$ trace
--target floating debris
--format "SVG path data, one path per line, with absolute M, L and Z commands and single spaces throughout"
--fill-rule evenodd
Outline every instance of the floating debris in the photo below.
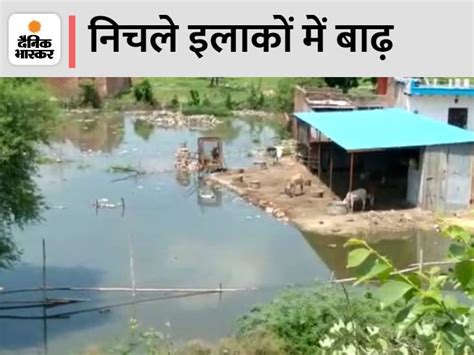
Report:
M 176 127 L 199 128 L 205 128 L 207 129 L 215 127 L 219 122 L 214 115 L 185 115 L 179 112 L 163 110 L 157 111 L 137 111 L 133 112 L 133 120 L 146 122 L 156 127 L 167 128 Z

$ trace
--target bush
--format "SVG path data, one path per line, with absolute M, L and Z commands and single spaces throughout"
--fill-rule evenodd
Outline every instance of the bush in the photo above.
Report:
M 203 106 L 211 106 L 211 103 L 208 97 L 206 96 L 204 96 L 202 103 Z
M 294 84 L 291 80 L 287 79 L 280 79 L 277 85 L 277 90 L 275 100 L 275 105 L 277 110 L 285 112 L 293 112 L 294 90 Z
M 427 353 L 446 354 L 468 354 L 470 349 L 474 349 L 474 308 L 473 304 L 474 294 L 474 236 L 457 226 L 450 226 L 443 231 L 453 242 L 449 249 L 448 261 L 453 265 L 446 271 L 442 271 L 439 266 L 426 267 L 403 273 L 396 269 L 391 261 L 379 253 L 362 240 L 354 239 L 349 240 L 346 245 L 354 248 L 348 255 L 348 267 L 354 268 L 358 277 L 357 284 L 373 280 L 378 280 L 381 284 L 375 293 L 382 307 L 389 307 L 393 304 L 397 304 L 403 307 L 397 314 L 391 317 L 397 325 L 398 334 L 404 334 L 409 331 L 413 331 Z M 457 297 L 444 291 L 449 287 L 458 291 Z
M 247 104 L 248 108 L 255 110 L 262 109 L 264 105 L 265 102 L 265 98 L 262 91 L 257 89 L 252 85 L 250 88 L 250 92 L 248 97 L 246 101 L 247 101 Z
M 174 95 L 169 104 L 169 107 L 173 109 L 178 109 L 180 104 L 179 99 L 177 95 Z
M 376 325 L 382 329 L 384 335 L 389 336 L 394 334 L 394 323 L 391 319 L 394 314 L 394 308 L 387 308 L 383 310 L 377 307 L 371 293 L 353 292 L 350 295 L 335 287 L 316 287 L 308 289 L 287 291 L 270 303 L 261 307 L 256 307 L 238 320 L 238 338 L 251 336 L 255 331 L 264 331 L 273 334 L 284 343 L 286 352 L 293 354 L 316 354 L 320 348 L 320 342 L 324 340 L 331 328 L 341 320 L 345 322 L 353 321 L 363 327 Z
M 196 90 L 190 90 L 190 96 L 188 104 L 191 106 L 199 106 L 201 102 L 200 95 L 198 91 Z
M 231 94 L 228 92 L 226 95 L 225 99 L 225 103 L 224 103 L 227 109 L 231 110 L 233 109 L 234 103 L 233 103 Z
M 94 83 L 83 83 L 82 85 L 81 83 L 82 95 L 82 105 L 85 106 L 91 106 L 94 108 L 100 108 L 102 105 L 102 101 L 96 88 Z
M 155 102 L 152 85 L 150 84 L 149 80 L 146 79 L 141 82 L 140 83 L 135 85 L 133 89 L 133 92 L 136 102 L 142 102 L 150 105 L 154 105 L 156 103 Z

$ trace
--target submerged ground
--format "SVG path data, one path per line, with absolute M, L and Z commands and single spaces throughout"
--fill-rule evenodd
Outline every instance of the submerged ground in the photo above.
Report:
M 199 135 L 217 135 L 224 139 L 225 158 L 228 166 L 243 167 L 253 165 L 247 152 L 273 143 L 275 133 L 268 127 L 241 119 L 230 120 L 211 132 L 180 130 L 156 130 L 148 126 L 135 123 L 127 113 L 98 118 L 93 115 L 70 117 L 57 128 L 53 146 L 45 150 L 45 154 L 64 163 L 42 165 L 38 182 L 50 208 L 44 215 L 44 222 L 15 232 L 15 240 L 23 251 L 21 262 L 11 270 L 0 270 L 0 284 L 5 290 L 40 286 L 42 281 L 42 257 L 41 240 L 45 237 L 47 249 L 47 286 L 130 287 L 130 249 L 133 250 L 136 287 L 181 287 L 216 288 L 221 283 L 223 287 L 258 287 L 257 291 L 222 295 L 203 295 L 190 298 L 151 302 L 78 314 L 64 319 L 51 319 L 44 323 L 40 310 L 0 310 L 0 350 L 10 353 L 39 353 L 47 347 L 49 354 L 75 353 L 92 344 L 112 343 L 128 330 L 129 318 L 134 317 L 145 326 L 162 330 L 178 341 L 196 338 L 213 340 L 231 333 L 235 319 L 256 303 L 268 301 L 286 286 L 294 284 L 309 284 L 317 280 L 347 277 L 345 267 L 347 252 L 343 247 L 344 238 L 303 234 L 291 225 L 282 223 L 229 192 L 223 192 L 218 206 L 201 205 L 196 194 L 195 179 L 177 180 L 173 171 L 174 155 L 177 147 L 185 141 L 193 151 Z M 424 248 L 424 261 L 440 259 L 445 247 L 443 241 L 424 235 L 410 236 L 405 234 L 376 244 L 377 248 L 393 258 L 401 266 L 416 262 L 419 248 Z M 88 300 L 81 304 L 48 310 L 48 315 L 130 301 L 133 296 L 127 293 L 67 292 L 49 292 L 47 297 L 73 297 Z M 106 171 L 113 165 L 131 166 L 151 172 L 138 178 L 112 182 L 122 176 Z M 93 202 L 104 197 L 115 204 L 123 197 L 127 205 L 122 216 L 122 209 L 101 209 L 96 213 Z M 29 294 L 0 295 L 0 302 L 38 299 L 41 295 Z M 138 299 L 148 299 L 153 295 L 138 295 Z

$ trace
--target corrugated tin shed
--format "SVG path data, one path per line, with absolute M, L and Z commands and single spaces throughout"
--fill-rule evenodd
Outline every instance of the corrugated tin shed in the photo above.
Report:
M 348 151 L 361 151 L 394 148 L 401 148 L 468 143 L 474 143 L 474 133 L 427 117 L 400 109 L 376 109 L 372 110 L 364 110 L 333 112 L 303 112 L 294 114 L 297 118 L 305 122 Z

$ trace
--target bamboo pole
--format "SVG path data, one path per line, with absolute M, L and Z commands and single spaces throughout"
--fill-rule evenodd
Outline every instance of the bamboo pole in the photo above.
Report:
M 43 301 L 46 302 L 46 253 L 45 238 L 43 238 L 42 241 L 42 283 L 43 297 Z
M 131 280 L 132 292 L 133 297 L 137 296 L 136 295 L 136 285 L 135 280 L 134 265 L 133 252 L 132 239 L 132 235 L 130 232 L 129 239 L 129 248 L 130 276 Z
M 332 190 L 332 186 L 333 172 L 333 144 L 334 143 L 330 142 L 330 164 L 329 171 L 330 169 L 329 182 L 329 186 L 330 190 Z
M 180 293 L 199 292 L 204 293 L 211 292 L 234 292 L 255 291 L 258 289 L 255 287 L 251 287 L 249 288 L 180 288 L 136 288 L 135 292 L 139 293 L 156 292 L 164 292 L 162 293 L 171 292 Z M 46 290 L 51 291 L 87 291 L 110 292 L 133 292 L 133 288 L 129 287 L 69 287 L 47 287 Z M 25 292 L 33 292 L 42 291 L 44 288 L 26 288 L 22 289 L 9 290 L 1 292 L 0 291 L 0 295 L 5 294 L 9 294 Z
M 49 308 L 74 304 L 87 301 L 89 300 L 71 299 L 48 299 L 45 301 L 23 301 L 7 303 L 13 305 L 4 306 L 0 306 L 0 310 L 26 309 L 29 308 Z M 1 301 L 0 304 L 4 304 Z
M 131 305 L 143 303 L 153 302 L 163 300 L 182 298 L 197 296 L 205 294 L 211 294 L 217 292 L 197 292 L 195 293 L 175 294 L 143 299 L 136 300 L 113 304 L 96 307 L 74 311 L 58 313 L 46 316 L 47 317 L 39 316 L 28 316 L 6 315 L 0 315 L 0 319 L 7 319 L 30 320 L 53 319 L 67 319 L 71 316 L 78 314 L 84 313 L 95 312 L 107 311 L 113 308 L 121 307 Z
M 349 181 L 349 192 L 352 191 L 353 183 L 353 179 L 354 161 L 354 153 L 350 153 L 350 164 Z
M 42 240 L 43 262 L 43 283 L 42 287 L 43 291 L 43 302 L 45 303 L 47 302 L 46 293 L 46 244 L 44 236 Z M 43 348 L 44 354 L 48 354 L 48 344 L 47 339 L 48 341 L 47 320 L 47 316 L 46 307 L 43 307 L 42 312 L 43 310 Z

